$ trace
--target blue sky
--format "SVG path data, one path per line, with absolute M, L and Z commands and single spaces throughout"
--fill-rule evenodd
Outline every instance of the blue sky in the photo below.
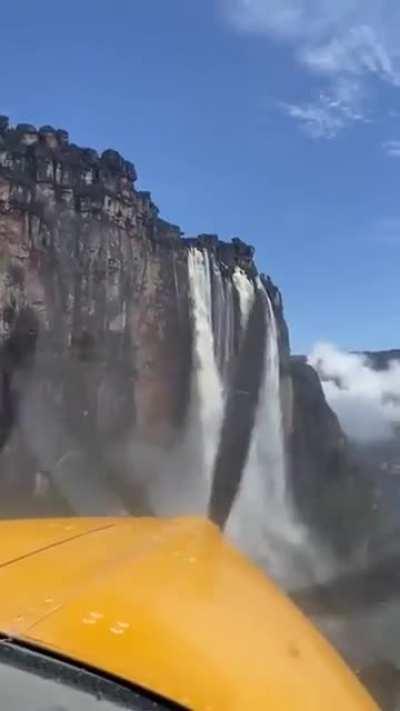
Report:
M 15 122 L 50 123 L 69 130 L 73 142 L 102 149 L 113 146 L 137 164 L 140 188 L 150 189 L 164 217 L 180 224 L 186 233 L 217 232 L 225 239 L 236 235 L 256 246 L 259 270 L 269 273 L 282 289 L 294 351 L 307 351 L 320 339 L 354 349 L 400 347 L 400 311 L 398 307 L 400 236 L 400 6 L 397 0 L 200 0 L 90 0 L 63 4 L 18 0 L 3 7 L 0 29 L 0 110 Z

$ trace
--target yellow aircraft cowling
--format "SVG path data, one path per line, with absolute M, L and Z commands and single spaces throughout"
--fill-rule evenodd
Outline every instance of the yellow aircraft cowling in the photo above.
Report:
M 173 520 L 123 518 L 22 521 L 0 522 L 0 632 L 128 680 L 197 711 L 371 711 L 378 708 L 338 655 L 279 589 L 227 542 L 213 525 L 201 519 L 188 518 Z

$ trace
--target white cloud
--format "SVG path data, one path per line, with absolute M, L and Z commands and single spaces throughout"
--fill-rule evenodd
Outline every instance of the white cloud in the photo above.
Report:
M 384 440 L 393 436 L 393 425 L 400 423 L 400 362 L 394 360 L 387 370 L 377 371 L 371 367 L 366 357 L 341 351 L 331 344 L 319 343 L 314 348 L 309 358 L 310 364 L 319 372 L 327 400 L 338 416 L 344 430 L 349 437 L 361 442 L 370 442 Z
M 330 92 L 321 92 L 316 101 L 300 104 L 281 103 L 282 108 L 290 117 L 301 120 L 305 132 L 313 138 L 332 138 L 350 122 L 367 121 L 367 117 L 363 105 L 363 97 L 360 86 L 352 80 L 339 80 Z
M 315 46 L 307 46 L 302 50 L 301 59 L 313 71 L 333 76 L 344 73 L 360 77 L 367 72 L 377 75 L 395 85 L 399 85 L 399 75 L 395 68 L 394 61 L 384 44 L 380 40 L 371 27 L 363 25 L 350 29 L 341 35 L 332 37 L 328 42 Z
M 296 105 L 285 103 L 281 104 L 290 116 L 301 121 L 306 131 L 314 137 L 331 137 L 347 126 L 367 117 L 367 99 L 372 81 L 380 81 L 396 87 L 400 86 L 400 3 L 396 0 L 222 0 L 232 24 L 241 31 L 262 34 L 285 41 L 291 49 L 296 60 L 303 69 L 321 78 L 322 86 L 314 101 Z M 346 99 L 341 96 L 345 87 L 348 92 L 348 87 L 352 87 Z M 362 94 L 365 101 L 359 101 Z
M 389 157 L 400 158 L 400 140 L 392 140 L 388 141 L 385 141 L 382 145 L 382 147 L 385 152 Z
M 329 105 L 322 101 L 320 104 L 316 103 L 303 104 L 299 105 L 284 103 L 281 104 L 283 110 L 292 118 L 300 120 L 302 122 L 305 132 L 313 138 L 333 138 L 336 134 L 344 125 L 344 121 L 339 112 L 332 111 Z

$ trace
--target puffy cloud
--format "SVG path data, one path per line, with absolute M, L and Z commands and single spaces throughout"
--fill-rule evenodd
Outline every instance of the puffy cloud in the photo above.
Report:
M 327 400 L 338 416 L 343 428 L 349 437 L 361 442 L 370 442 L 384 440 L 393 436 L 395 425 L 400 423 L 400 361 L 392 361 L 386 370 L 373 370 L 367 357 L 342 351 L 328 343 L 318 343 L 309 356 L 309 363 L 319 372 Z

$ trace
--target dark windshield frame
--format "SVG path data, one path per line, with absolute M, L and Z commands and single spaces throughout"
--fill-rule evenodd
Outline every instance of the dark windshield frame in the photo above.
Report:
M 190 711 L 188 708 L 166 699 L 153 692 L 144 689 L 137 685 L 81 663 L 76 663 L 53 652 L 41 649 L 11 638 L 0 636 L 0 665 L 9 666 L 22 672 L 30 673 L 45 680 L 50 680 L 70 689 L 85 692 L 96 698 L 115 704 L 116 708 L 127 709 L 134 711 Z

